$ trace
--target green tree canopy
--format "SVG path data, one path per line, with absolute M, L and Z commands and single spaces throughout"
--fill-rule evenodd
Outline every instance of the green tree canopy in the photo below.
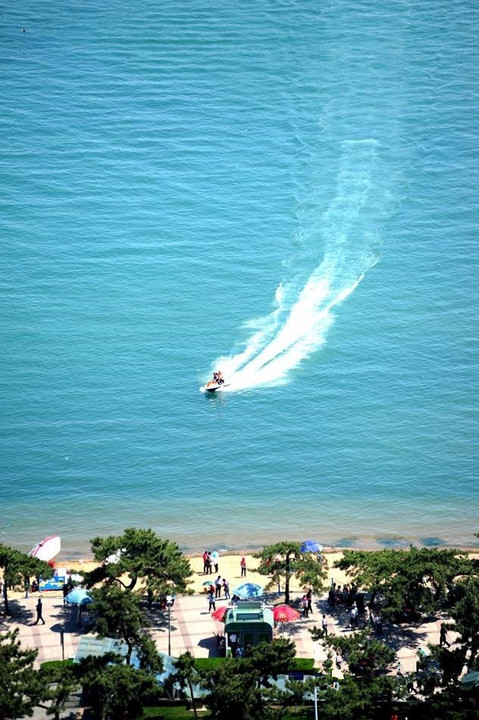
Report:
M 347 664 L 349 672 L 354 676 L 363 678 L 376 676 L 390 670 L 396 658 L 396 653 L 382 641 L 370 635 L 369 631 L 361 631 L 350 635 L 332 635 L 322 639 L 325 645 L 341 653 L 342 658 Z M 317 627 L 311 631 L 313 638 L 318 639 L 323 635 Z
M 269 716 L 268 702 L 270 678 L 276 678 L 279 673 L 287 672 L 296 653 L 294 643 L 281 639 L 248 648 L 245 658 L 229 658 L 212 670 L 200 672 L 201 684 L 209 693 L 204 699 L 205 703 L 209 708 L 213 717 L 219 720 L 255 720 L 263 720 Z
M 396 653 L 381 641 L 373 637 L 365 630 L 352 635 L 330 636 L 322 639 L 326 646 L 340 653 L 346 666 L 343 678 L 333 687 L 330 674 L 320 683 L 322 707 L 322 717 L 329 718 L 339 717 L 349 720 L 369 719 L 375 716 L 375 707 L 382 707 L 383 712 L 402 691 L 402 687 L 398 678 L 389 674 L 396 659 Z M 311 631 L 314 638 L 322 637 L 322 633 L 317 627 Z M 384 715 L 379 713 L 379 718 Z
M 113 581 L 132 591 L 142 579 L 147 591 L 151 596 L 171 593 L 188 592 L 188 585 L 192 572 L 189 561 L 180 550 L 177 544 L 159 537 L 150 529 L 142 529 L 128 528 L 121 536 L 97 537 L 91 541 L 94 558 L 99 564 L 96 570 L 86 576 L 85 581 L 90 587 L 106 580 Z M 114 555 L 117 561 L 112 563 L 107 560 Z
M 9 614 L 8 589 L 23 586 L 26 580 L 33 576 L 45 579 L 52 577 L 53 571 L 51 567 L 45 562 L 29 555 L 0 543 L 0 567 L 3 571 L 3 576 L 4 582 L 3 593 L 4 611 L 7 616 Z
M 451 616 L 455 622 L 452 628 L 460 634 L 458 641 L 461 645 L 464 661 L 469 669 L 476 668 L 476 662 L 478 657 L 479 645 L 479 578 L 476 576 L 461 579 L 457 584 L 455 590 L 456 600 L 450 612 Z
M 304 588 L 308 587 L 319 593 L 323 588 L 323 581 L 326 576 L 327 566 L 326 562 L 322 556 L 301 552 L 301 543 L 296 541 L 282 541 L 265 547 L 258 553 L 253 556 L 261 561 L 257 571 L 263 575 L 272 577 L 266 587 L 271 588 L 277 586 L 284 580 L 286 604 L 290 602 L 290 582 L 293 574 Z
M 100 657 L 94 657 L 90 656 L 81 661 L 78 673 L 82 681 L 84 689 L 89 696 L 89 703 L 94 707 L 100 718 L 115 718 L 115 720 L 134 720 L 143 716 L 143 707 L 158 698 L 161 692 L 154 674 L 143 669 L 136 669 L 129 665 L 123 664 L 123 659 L 109 653 Z
M 433 549 L 412 547 L 408 550 L 357 551 L 345 550 L 341 559 L 337 561 L 334 566 L 346 571 L 360 587 L 372 594 L 372 602 L 379 593 L 384 599 L 383 614 L 394 619 L 417 617 L 424 613 L 433 612 L 444 605 L 448 593 L 456 577 L 471 571 L 472 565 L 466 554 L 454 549 Z
M 79 687 L 79 681 L 76 675 L 74 665 L 66 662 L 61 663 L 47 663 L 40 668 L 39 673 L 39 681 L 45 690 L 45 695 L 42 701 L 38 703 L 38 706 L 47 710 L 47 714 L 54 716 L 55 720 L 59 720 L 71 693 Z
M 195 717 L 196 719 L 198 716 L 194 695 L 194 690 L 193 686 L 198 682 L 198 673 L 194 667 L 195 660 L 192 654 L 188 650 L 175 660 L 175 674 L 171 677 L 171 681 L 178 684 L 180 687 L 180 692 L 183 699 L 190 699 Z M 184 688 L 188 687 L 188 693 L 187 695 Z
M 284 638 L 279 638 L 271 642 L 262 642 L 255 646 L 249 646 L 246 651 L 245 657 L 241 666 L 246 671 L 251 670 L 256 674 L 258 685 L 264 687 L 270 687 L 270 678 L 277 679 L 279 674 L 288 672 L 296 655 L 296 651 L 294 643 Z
M 201 672 L 202 679 L 201 683 L 207 692 L 204 701 L 210 711 L 212 717 L 218 720 L 250 720 L 264 718 L 264 701 L 257 683 L 257 678 L 254 672 L 239 672 L 239 665 L 243 660 L 228 658 L 223 663 L 212 670 Z
M 19 717 L 32 714 L 33 709 L 45 696 L 44 688 L 39 680 L 38 674 L 34 667 L 34 662 L 38 654 L 37 650 L 22 650 L 18 636 L 19 632 L 16 628 L 14 631 L 5 633 L 0 635 L 0 719 Z
M 97 589 L 92 590 L 91 595 L 93 600 L 92 611 L 92 619 L 96 632 L 103 637 L 120 638 L 127 646 L 128 650 L 126 659 L 129 665 L 133 648 L 139 644 L 147 621 L 144 613 L 140 606 L 140 596 L 137 592 L 123 590 L 120 586 L 107 584 Z

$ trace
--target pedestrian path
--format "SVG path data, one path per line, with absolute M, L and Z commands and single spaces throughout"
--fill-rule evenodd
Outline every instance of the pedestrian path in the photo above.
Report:
M 22 647 L 38 650 L 37 666 L 46 661 L 74 657 L 80 636 L 88 632 L 87 615 L 79 622 L 78 608 L 64 605 L 61 593 L 49 592 L 42 595 L 45 625 L 35 624 L 37 596 L 31 594 L 29 598 L 16 598 L 10 601 L 13 617 L 1 619 L 1 631 L 18 628 Z M 196 657 L 218 656 L 218 638 L 223 632 L 223 623 L 213 619 L 208 611 L 206 595 L 197 593 L 190 596 L 179 596 L 170 610 L 159 611 L 153 614 L 150 631 L 159 651 L 177 656 L 188 650 Z M 313 641 L 310 631 L 314 626 L 320 627 L 323 611 L 327 616 L 328 632 L 334 634 L 350 633 L 351 629 L 337 611 L 328 609 L 326 598 L 324 597 L 314 603 L 314 613 L 307 618 L 301 617 L 296 621 L 279 625 L 276 629 L 276 637 L 288 638 L 295 643 L 297 656 L 301 658 L 314 658 L 318 666 L 326 656 L 322 643 Z M 438 645 L 441 618 L 416 626 L 395 626 L 389 631 L 385 628 L 384 641 L 396 648 L 402 673 L 413 672 L 416 668 L 418 648 L 427 648 L 428 642 Z M 280 597 L 275 593 L 266 598 L 273 604 L 280 602 Z M 223 599 L 218 599 L 217 607 L 228 602 Z M 299 600 L 300 594 L 293 594 L 292 602 Z
M 49 660 L 55 660 L 74 657 L 80 636 L 88 632 L 88 614 L 85 613 L 81 623 L 78 618 L 78 608 L 64 605 L 61 593 L 52 592 L 42 593 L 44 625 L 35 623 L 37 598 L 33 595 L 28 598 L 17 598 L 10 601 L 12 616 L 2 620 L 1 630 L 18 628 L 22 647 L 38 650 L 37 665 Z M 170 645 L 172 655 L 177 656 L 188 649 L 195 657 L 218 656 L 217 637 L 223 633 L 223 623 L 213 619 L 208 611 L 207 601 L 203 593 L 194 595 L 177 597 L 170 611 L 166 610 L 155 614 L 150 632 L 161 652 L 167 653 Z M 298 657 L 314 657 L 315 645 L 308 630 L 319 623 L 318 616 L 313 615 L 306 619 L 302 618 L 293 623 L 285 623 L 283 627 L 277 628 L 277 636 L 286 637 L 292 640 L 296 645 Z M 222 598 L 216 601 L 217 607 L 228 602 Z M 168 633 L 168 613 L 170 618 Z

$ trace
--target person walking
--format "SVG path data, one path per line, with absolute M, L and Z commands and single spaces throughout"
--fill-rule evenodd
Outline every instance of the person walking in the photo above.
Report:
M 241 573 L 241 577 L 246 577 L 246 572 L 247 568 L 246 563 L 246 558 L 243 556 L 241 559 L 240 563 Z
M 302 601 L 303 615 L 306 618 L 308 618 L 309 612 L 309 607 L 307 595 L 305 593 L 302 598 L 301 603 Z
M 35 623 L 34 622 L 35 625 L 39 623 L 40 620 L 44 625 L 45 623 L 43 616 L 43 608 L 42 601 L 41 597 L 40 597 L 37 602 L 36 607 L 36 613 L 37 617 Z
M 308 613 L 311 614 L 313 613 L 312 602 L 312 591 L 310 588 L 306 594 L 306 596 L 308 603 Z
M 354 602 L 354 604 L 351 609 L 350 614 L 350 627 L 354 629 L 358 629 L 358 609 L 356 604 Z
M 440 628 L 440 634 L 439 643 L 440 647 L 446 646 L 450 648 L 450 644 L 447 639 L 447 634 L 448 630 L 447 625 L 443 622 L 442 621 Z
M 328 628 L 326 616 L 327 615 L 323 614 L 321 624 L 324 635 L 326 638 L 328 635 Z

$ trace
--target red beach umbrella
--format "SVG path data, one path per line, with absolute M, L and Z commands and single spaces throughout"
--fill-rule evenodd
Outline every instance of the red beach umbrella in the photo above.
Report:
M 273 616 L 275 621 L 280 622 L 287 622 L 295 620 L 299 618 L 300 614 L 297 610 L 287 605 L 281 605 L 273 608 Z
M 212 613 L 211 616 L 212 617 L 217 620 L 223 622 L 225 619 L 226 614 L 229 608 L 228 606 L 221 606 Z

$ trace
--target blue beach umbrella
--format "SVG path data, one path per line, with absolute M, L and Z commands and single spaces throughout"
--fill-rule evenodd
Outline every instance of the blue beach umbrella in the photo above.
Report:
M 85 588 L 77 587 L 72 590 L 65 598 L 66 602 L 73 605 L 85 605 L 94 602 Z
M 311 540 L 307 540 L 302 543 L 300 550 L 303 553 L 316 553 L 318 554 L 322 552 L 322 546 L 315 541 Z
M 240 585 L 233 590 L 233 595 L 236 595 L 241 598 L 245 599 L 258 598 L 263 595 L 263 588 L 256 584 L 247 582 Z

